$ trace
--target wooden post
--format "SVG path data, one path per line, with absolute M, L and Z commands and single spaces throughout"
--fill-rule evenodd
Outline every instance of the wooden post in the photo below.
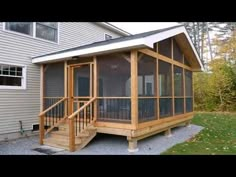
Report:
M 42 63 L 40 66 L 40 112 L 43 112 L 44 108 L 44 66 Z
M 43 145 L 44 133 L 44 116 L 45 115 L 39 117 L 39 128 L 40 132 L 39 133 L 39 144 L 42 145 Z
M 93 88 L 94 90 L 93 89 L 94 94 L 94 98 L 97 98 L 98 95 L 98 73 L 97 58 L 95 55 L 93 58 L 94 65 L 93 70 L 93 84 L 94 84 Z M 98 100 L 96 99 L 94 102 L 94 111 L 93 109 L 94 113 L 94 118 L 95 122 L 97 120 L 98 110 Z
M 132 139 L 131 137 L 127 137 L 128 143 L 128 151 L 131 152 L 136 152 L 140 149 L 137 148 L 137 139 Z
M 67 61 L 64 61 L 64 97 L 66 97 L 67 99 L 68 95 L 68 72 L 67 65 Z M 68 107 L 67 100 L 65 100 L 64 105 L 64 114 L 65 118 L 67 115 L 67 111 Z
M 45 65 L 41 64 L 40 69 L 40 112 L 43 112 L 44 108 L 44 66 Z M 39 119 L 39 144 L 42 145 L 43 145 L 44 133 L 44 116 L 40 116 Z
M 131 122 L 134 128 L 137 129 L 138 123 L 138 79 L 137 62 L 137 51 L 131 51 Z
M 183 92 L 184 100 L 183 102 L 184 106 L 184 115 L 186 112 L 186 90 L 185 86 L 186 88 L 185 79 L 185 70 L 183 67 L 183 90 L 184 94 Z
M 175 102 L 175 98 L 174 100 L 175 96 L 174 83 L 174 65 L 175 64 L 171 63 L 172 71 L 172 116 L 176 115 L 175 114 L 175 103 L 174 105 Z M 171 57 L 173 61 L 174 59 L 173 44 L 173 38 L 171 38 Z
M 192 90 L 191 88 L 192 96 L 192 112 L 194 112 L 194 86 L 193 82 L 194 84 L 193 79 L 193 73 L 194 72 L 190 71 L 191 73 L 192 84 L 191 82 L 192 86 Z
M 171 59 L 174 60 L 174 56 L 173 47 L 173 38 L 171 38 Z
M 176 115 L 175 114 L 175 103 L 174 105 L 175 101 L 175 94 L 174 79 L 174 75 L 175 77 L 174 72 L 174 66 L 175 65 L 171 64 L 172 70 L 172 85 L 171 83 L 172 87 L 172 116 Z
M 171 132 L 171 128 L 168 128 L 165 132 L 165 136 L 170 137 L 172 136 Z
M 72 97 L 73 93 L 73 68 L 69 66 L 67 67 L 68 69 L 68 79 L 69 77 L 68 82 L 68 115 L 71 115 L 73 112 L 73 101 Z
M 157 119 L 161 118 L 160 117 L 160 105 L 159 105 L 160 103 L 159 98 L 160 100 L 159 86 L 160 88 L 159 81 L 159 62 L 158 64 L 159 60 L 160 59 L 156 58 L 156 89 L 157 103 L 157 108 L 156 106 L 157 112 Z M 158 43 L 156 43 L 156 51 L 159 55 L 158 50 Z
M 93 65 L 94 64 L 90 63 L 89 67 L 90 69 L 89 77 L 90 75 L 89 79 L 90 77 L 89 83 L 90 81 L 89 86 L 90 84 L 89 91 L 90 100 L 93 96 Z
M 71 152 L 75 151 L 75 139 L 74 124 L 74 118 L 70 119 L 69 120 L 69 148 L 70 152 Z
M 185 125 L 187 127 L 191 127 L 191 120 L 190 120 L 186 122 Z

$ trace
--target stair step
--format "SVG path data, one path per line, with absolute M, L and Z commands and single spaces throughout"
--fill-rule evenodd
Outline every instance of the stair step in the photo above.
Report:
M 59 131 L 54 131 L 49 134 L 49 137 L 44 139 L 44 144 L 49 145 L 47 146 L 52 146 L 69 150 L 69 129 L 68 124 L 63 124 L 59 126 Z M 82 132 L 78 134 L 75 139 L 75 144 L 76 150 L 79 150 L 83 148 L 95 137 L 97 132 L 96 131 L 97 129 L 91 125 L 87 126 Z M 63 129 L 64 127 L 64 131 Z
M 57 131 L 51 132 L 51 135 L 56 135 L 65 136 L 69 136 L 69 132 L 65 131 L 59 131 L 61 130 Z
M 51 146 L 53 146 L 69 150 L 69 139 L 60 139 L 49 137 L 51 138 L 44 139 L 44 144 Z M 76 138 L 75 140 L 75 144 L 78 145 L 82 143 L 82 140 L 80 138 Z
M 76 146 L 76 150 L 78 151 L 85 147 L 92 139 L 96 136 L 97 132 L 92 132 L 94 133 L 90 134 L 91 135 L 87 138 L 82 138 L 82 140 L 81 144 L 77 145 Z

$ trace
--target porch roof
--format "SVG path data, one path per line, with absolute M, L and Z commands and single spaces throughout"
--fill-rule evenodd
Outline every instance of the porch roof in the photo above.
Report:
M 142 48 L 146 47 L 153 48 L 155 43 L 168 38 L 175 36 L 180 35 L 181 39 L 181 42 L 183 42 L 184 51 L 182 52 L 188 51 L 188 58 L 195 61 L 194 63 L 196 64 L 194 70 L 199 71 L 203 69 L 201 61 L 197 52 L 184 26 L 182 25 L 175 26 L 147 32 L 129 36 L 121 37 L 104 41 L 97 42 L 85 45 L 67 49 L 42 55 L 38 56 L 32 57 L 32 63 L 45 63 L 61 61 L 71 59 L 71 57 L 78 56 L 84 57 L 89 56 L 102 54 L 127 50 L 138 48 Z

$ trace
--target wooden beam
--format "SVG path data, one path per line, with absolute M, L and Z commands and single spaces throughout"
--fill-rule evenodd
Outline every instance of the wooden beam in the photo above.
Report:
M 174 52 L 173 47 L 174 49 L 173 42 L 173 38 L 171 38 L 171 59 L 174 60 Z
M 177 61 L 173 60 L 172 59 L 165 56 L 157 53 L 153 51 L 152 51 L 149 49 L 140 49 L 142 50 L 137 50 L 140 52 L 153 57 L 166 62 L 170 63 L 183 68 L 187 69 L 191 71 L 193 70 L 192 68 Z
M 98 99 L 97 101 L 99 85 L 98 84 L 98 73 L 97 58 L 95 55 L 93 58 L 94 67 L 93 68 L 93 85 L 94 83 L 93 90 L 93 95 L 94 93 L 93 97 L 97 99 L 94 102 L 94 110 L 93 108 L 94 116 L 94 121 L 96 122 L 98 114 Z
M 175 105 L 174 102 L 175 104 L 175 99 L 174 98 L 175 94 L 174 79 L 174 75 L 175 77 L 174 72 L 174 66 L 172 62 L 172 66 L 171 64 L 172 69 L 172 116 L 176 115 L 175 114 Z M 173 60 L 174 62 L 174 58 L 173 43 L 173 38 L 171 38 L 171 58 L 173 63 Z
M 176 115 L 175 114 L 175 98 L 174 100 L 175 92 L 174 79 L 174 65 L 173 64 L 171 65 L 172 69 L 172 116 Z
M 98 120 L 95 124 L 94 126 L 96 127 L 100 127 L 119 128 L 122 132 L 124 128 L 125 129 L 129 130 L 127 129 L 132 130 L 133 130 L 136 128 L 132 125 L 127 123 L 123 123 L 109 122 L 100 121 Z
M 192 112 L 194 112 L 194 86 L 193 73 L 191 71 L 192 75 L 192 84 L 191 82 L 192 86 L 192 91 L 191 89 L 192 93 Z
M 118 128 L 108 127 L 96 127 L 97 133 L 101 133 L 110 134 L 124 136 L 131 136 L 131 131 L 133 130 L 125 129 Z
M 64 61 L 64 97 L 67 98 L 68 96 L 68 72 L 67 65 L 67 61 Z M 64 104 L 64 115 L 66 118 L 67 114 L 68 104 L 67 103 L 69 102 L 65 101 Z
M 90 97 L 93 97 L 93 65 L 91 62 L 89 66 L 90 67 L 89 80 L 90 83 L 89 92 Z
M 44 108 L 44 86 L 45 88 L 44 83 L 44 66 L 42 63 L 40 66 L 40 112 L 43 112 Z
M 137 56 L 137 51 L 131 51 L 131 123 L 136 129 L 138 125 L 138 73 Z
M 150 126 L 158 125 L 164 123 L 173 121 L 178 120 L 184 119 L 187 118 L 192 118 L 194 114 L 192 113 L 194 112 L 189 112 L 189 113 L 177 115 L 176 116 L 172 116 L 163 118 L 158 119 L 160 120 L 155 120 L 141 123 L 138 125 L 138 129 L 140 129 Z
M 122 53 L 122 57 L 130 63 L 130 58 L 128 57 L 123 54 Z
M 140 53 L 138 56 L 138 61 L 143 57 L 143 53 Z
M 185 70 L 183 67 L 183 88 L 184 102 L 183 100 L 184 108 L 184 115 L 186 112 L 186 89 L 185 86 L 186 88 L 185 79 L 186 79 L 185 76 Z
M 156 87 L 155 91 L 156 89 L 157 103 L 157 107 L 156 105 L 157 113 L 157 119 L 161 118 L 160 117 L 160 104 L 159 106 L 160 102 L 159 97 L 160 99 L 159 90 L 159 86 L 160 88 L 159 81 L 159 60 L 157 57 L 156 64 L 156 76 L 155 74 L 156 78 L 155 76 L 156 83 Z M 158 43 L 156 43 L 156 51 L 158 54 Z
M 132 138 L 136 137 L 140 137 L 140 136 L 148 134 L 148 133 L 157 131 L 161 130 L 163 131 L 167 129 L 168 128 L 172 128 L 184 123 L 189 120 L 192 119 L 192 116 L 188 117 L 179 119 L 172 119 L 171 121 L 163 122 L 160 121 L 160 123 L 155 123 L 154 125 L 150 125 L 144 128 L 143 128 L 136 130 L 132 131 Z

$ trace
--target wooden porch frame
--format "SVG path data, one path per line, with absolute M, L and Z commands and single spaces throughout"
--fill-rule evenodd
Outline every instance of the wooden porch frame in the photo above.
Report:
M 185 74 L 185 70 L 193 71 L 191 67 L 187 66 L 182 63 L 178 62 L 173 59 L 173 40 L 171 40 L 171 59 L 158 53 L 158 42 L 156 45 L 156 52 L 152 50 L 148 49 L 143 49 L 131 50 L 130 59 L 130 67 L 131 89 L 130 94 L 131 92 L 131 97 L 98 97 L 98 89 L 99 85 L 98 80 L 98 75 L 97 56 L 93 56 L 93 61 L 91 62 L 81 63 L 68 65 L 66 60 L 64 63 L 64 97 L 68 98 L 68 106 L 65 102 L 65 108 L 68 109 L 68 115 L 71 115 L 73 112 L 73 103 L 72 96 L 74 83 L 72 78 L 73 74 L 73 70 L 72 68 L 81 66 L 82 65 L 90 65 L 90 84 L 92 83 L 90 90 L 90 98 L 95 98 L 95 105 L 93 110 L 94 114 L 95 126 L 102 127 L 110 127 L 124 129 L 135 130 L 143 128 L 157 124 L 162 122 L 175 120 L 177 118 L 185 117 L 186 115 L 190 116 L 193 115 L 193 112 L 186 113 L 186 105 Z M 98 103 L 97 99 L 103 99 L 101 98 L 112 99 L 131 99 L 131 123 L 118 123 L 101 121 L 97 121 Z M 138 52 L 148 55 L 156 59 L 156 71 L 155 82 L 156 80 L 155 91 L 156 93 L 154 97 L 138 97 Z M 159 67 L 158 69 L 159 60 L 164 61 L 171 64 L 172 74 L 172 96 L 164 97 L 159 97 L 159 79 L 158 75 Z M 174 98 L 179 98 L 174 96 L 174 66 L 182 67 L 183 71 L 183 75 L 184 109 L 184 113 L 179 115 L 175 115 L 174 104 L 175 101 Z M 156 108 L 157 112 L 156 119 L 151 121 L 139 123 L 138 112 L 138 98 L 153 98 L 157 100 L 157 104 Z M 159 98 L 172 98 L 172 116 L 164 118 L 160 118 L 160 103 Z M 44 96 L 43 92 L 44 88 L 43 82 L 44 78 L 44 72 L 43 74 L 44 67 L 42 64 L 40 69 L 41 75 L 40 79 L 41 85 L 41 89 L 40 93 L 41 106 L 40 110 L 43 111 L 42 104 Z M 183 59 L 184 61 L 184 54 Z

